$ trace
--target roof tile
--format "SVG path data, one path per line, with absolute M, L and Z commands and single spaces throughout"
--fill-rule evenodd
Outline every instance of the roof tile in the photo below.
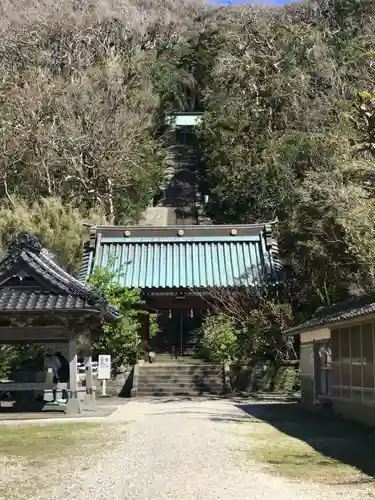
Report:
M 70 275 L 56 263 L 42 247 L 39 239 L 25 233 L 20 233 L 12 242 L 6 256 L 0 263 L 0 312 L 13 311 L 45 311 L 80 309 L 94 311 L 101 315 L 105 312 L 106 318 L 111 321 L 120 316 L 118 312 L 108 304 L 104 297 Z
M 35 291 L 29 288 L 25 288 L 19 287 L 18 289 L 5 287 L 0 290 L 0 311 L 27 311 L 44 310 L 79 309 L 87 308 L 87 304 L 83 300 L 78 297 L 60 295 L 46 292 Z
M 353 297 L 347 300 L 339 302 L 331 306 L 319 308 L 309 320 L 286 331 L 289 334 L 298 334 L 303 331 L 321 326 L 328 326 L 336 323 L 361 317 L 365 317 L 371 314 L 375 313 L 375 296 L 374 292 L 373 292 L 357 297 Z

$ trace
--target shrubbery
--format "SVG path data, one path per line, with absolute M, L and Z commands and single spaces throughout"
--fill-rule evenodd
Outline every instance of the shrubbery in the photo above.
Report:
M 158 330 L 155 315 L 149 313 L 142 308 L 142 302 L 139 289 L 130 290 L 118 284 L 117 281 L 118 276 L 114 276 L 108 269 L 96 268 L 90 277 L 88 284 L 94 289 L 101 293 L 108 301 L 112 305 L 117 308 L 121 315 L 120 319 L 114 324 L 103 326 L 103 334 L 98 339 L 93 342 L 92 349 L 96 354 L 111 354 L 113 361 L 114 367 L 129 364 L 133 364 L 139 359 L 143 352 L 143 319 L 144 315 L 149 314 L 150 318 L 150 336 L 155 335 Z
M 240 352 L 239 340 L 235 322 L 227 316 L 218 314 L 218 315 L 208 316 L 204 321 L 201 328 L 201 346 L 206 352 L 206 356 L 213 361 L 218 362 L 236 359 Z

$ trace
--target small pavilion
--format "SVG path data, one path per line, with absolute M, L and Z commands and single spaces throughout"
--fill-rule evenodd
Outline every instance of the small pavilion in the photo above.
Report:
M 0 344 L 58 344 L 66 346 L 67 358 L 69 362 L 68 398 L 65 409 L 67 413 L 80 413 L 81 407 L 78 392 L 77 367 L 77 337 L 84 334 L 87 340 L 101 332 L 103 323 L 113 322 L 119 317 L 116 309 L 109 305 L 104 297 L 90 289 L 87 285 L 74 278 L 56 263 L 53 255 L 43 248 L 39 239 L 26 233 L 20 233 L 13 240 L 4 258 L 0 263 Z M 0 391 L 8 392 L 37 393 L 46 390 L 52 389 L 52 382 L 47 380 L 45 373 L 39 373 L 39 378 L 28 382 L 15 382 L 9 381 L 0 383 Z M 92 380 L 91 353 L 88 346 L 85 359 L 86 373 L 86 394 L 88 402 L 94 403 Z M 85 345 L 89 346 L 90 342 L 85 341 Z

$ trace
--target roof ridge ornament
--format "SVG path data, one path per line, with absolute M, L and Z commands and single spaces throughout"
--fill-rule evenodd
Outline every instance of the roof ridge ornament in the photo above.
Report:
M 39 238 L 30 234 L 26 232 L 21 232 L 16 234 L 12 240 L 8 250 L 8 254 L 12 254 L 21 250 L 28 250 L 38 255 L 43 249 L 43 247 Z

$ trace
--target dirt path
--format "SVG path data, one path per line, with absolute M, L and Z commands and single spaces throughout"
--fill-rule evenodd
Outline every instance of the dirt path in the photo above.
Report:
M 102 447 L 97 451 L 101 459 L 92 464 L 89 457 L 82 458 L 82 467 L 63 479 L 53 490 L 44 496 L 38 495 L 37 499 L 47 498 L 56 500 L 69 499 L 112 500 L 125 499 L 160 500 L 164 499 L 183 500 L 219 500 L 223 499 L 282 500 L 302 499 L 306 500 L 375 498 L 367 491 L 351 487 L 342 488 L 321 486 L 293 481 L 264 472 L 251 458 L 251 449 L 255 445 L 248 431 L 248 416 L 231 401 L 221 400 L 163 402 L 135 400 L 121 407 L 108 419 L 108 423 L 118 422 L 119 433 L 117 446 L 113 449 Z

